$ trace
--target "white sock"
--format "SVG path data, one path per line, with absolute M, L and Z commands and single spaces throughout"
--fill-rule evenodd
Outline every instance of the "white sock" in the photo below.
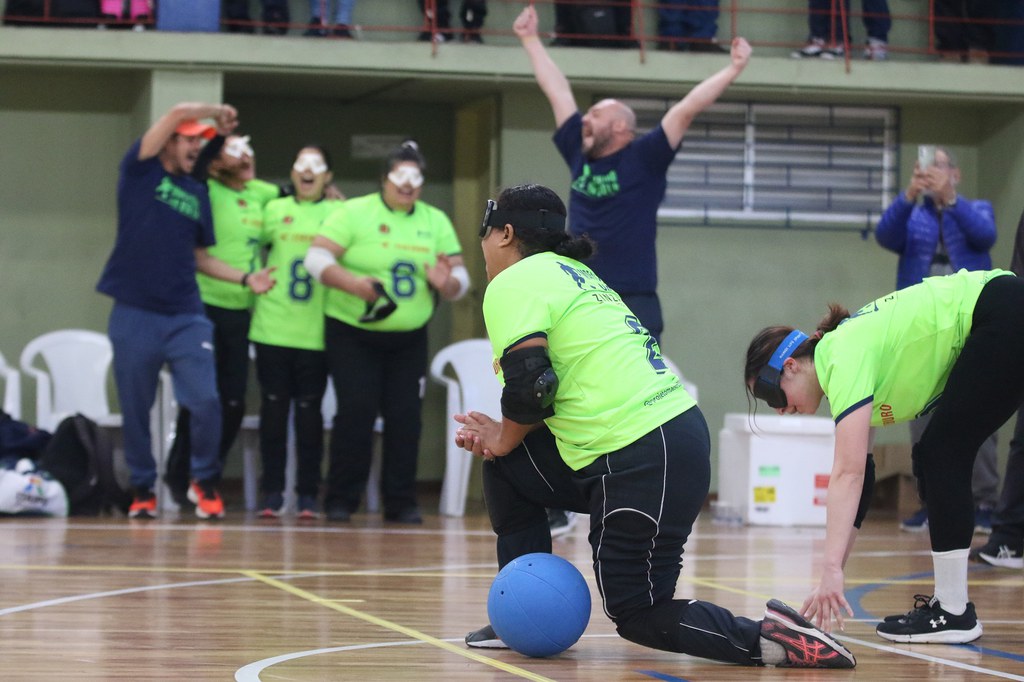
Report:
M 935 597 L 945 611 L 954 615 L 962 615 L 965 611 L 968 600 L 967 579 L 969 547 L 964 549 L 941 552 L 932 552 L 935 581 Z

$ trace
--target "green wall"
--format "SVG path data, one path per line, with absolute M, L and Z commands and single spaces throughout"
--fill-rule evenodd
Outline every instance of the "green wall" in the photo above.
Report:
M 487 47 L 445 46 L 434 58 L 423 43 L 315 41 L 290 38 L 0 28 L 0 157 L 5 176 L 0 184 L 0 273 L 6 305 L 0 307 L 0 351 L 13 363 L 28 340 L 51 329 L 73 327 L 104 330 L 110 304 L 92 290 L 114 239 L 116 167 L 125 150 L 152 118 L 178 99 L 224 98 L 239 107 L 244 131 L 252 135 L 261 177 L 283 180 L 297 146 L 314 139 L 333 150 L 338 184 L 351 197 L 375 190 L 379 171 L 377 162 L 351 158 L 353 135 L 410 135 L 420 140 L 430 162 L 425 199 L 455 214 L 465 250 L 476 249 L 474 208 L 482 193 L 527 180 L 549 184 L 565 195 L 569 177 L 550 140 L 553 120 L 546 100 L 537 92 L 521 49 L 495 38 Z M 812 328 L 830 299 L 854 306 L 893 288 L 897 258 L 856 233 L 772 229 L 688 227 L 665 223 L 659 233 L 660 288 L 666 313 L 665 351 L 697 385 L 715 443 L 726 412 L 747 410 L 739 374 L 746 343 L 759 327 L 779 321 Z M 1024 161 L 1019 142 L 1024 133 L 1020 71 L 998 67 L 895 61 L 885 64 L 856 63 L 848 75 L 840 64 L 795 62 L 763 51 L 726 96 L 740 100 L 879 104 L 900 107 L 901 187 L 922 142 L 950 145 L 961 159 L 964 195 L 992 198 L 1001 234 L 993 255 L 996 265 L 1008 265 L 1013 231 L 1024 204 Z M 563 50 L 553 53 L 574 84 L 581 107 L 598 95 L 677 97 L 723 64 L 722 58 L 651 53 L 642 64 L 635 53 L 606 50 Z M 475 285 L 468 301 L 443 306 L 430 329 L 434 350 L 477 322 L 484 276 L 477 258 L 472 269 Z M 428 381 L 421 478 L 439 481 L 443 467 L 443 395 Z M 493 111 L 497 132 L 459 130 L 458 111 Z M 783 24 L 756 25 L 763 40 L 782 36 Z M 906 428 L 883 430 L 882 442 L 905 442 Z M 24 412 L 32 420 L 34 393 L 25 385 Z M 493 2 L 493 24 L 512 6 Z M 456 179 L 456 169 L 471 147 L 473 159 Z M 357 5 L 357 18 L 378 4 L 365 0 Z M 908 0 L 892 0 L 894 13 L 910 4 Z

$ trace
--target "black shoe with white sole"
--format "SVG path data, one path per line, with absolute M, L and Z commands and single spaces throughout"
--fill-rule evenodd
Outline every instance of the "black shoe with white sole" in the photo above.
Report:
M 906 614 L 897 618 L 888 617 L 876 627 L 876 632 L 880 637 L 894 642 L 959 644 L 974 641 L 982 635 L 982 626 L 978 620 L 973 603 L 968 602 L 964 614 L 954 615 L 944 610 L 936 598 L 919 595 L 915 595 L 915 608 Z

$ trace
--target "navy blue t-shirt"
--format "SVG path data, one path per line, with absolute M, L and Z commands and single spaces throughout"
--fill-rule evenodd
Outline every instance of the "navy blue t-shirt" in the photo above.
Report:
M 116 301 L 161 314 L 202 313 L 203 309 L 196 280 L 195 248 L 212 246 L 215 242 L 210 204 L 206 185 L 186 175 L 171 175 L 163 167 L 158 157 L 138 160 L 141 139 L 131 146 L 121 163 L 117 193 L 118 225 L 115 245 L 97 285 L 97 290 L 113 297 Z
M 665 194 L 667 169 L 676 154 L 660 125 L 612 155 L 596 160 L 587 160 L 582 151 L 582 115 L 576 111 L 554 134 L 553 141 L 569 167 L 573 179 L 569 204 L 569 230 L 574 235 L 588 234 L 597 244 L 597 253 L 587 261 L 587 265 L 616 292 L 623 295 L 655 292 L 657 283 L 657 266 L 655 246 L 658 208 Z

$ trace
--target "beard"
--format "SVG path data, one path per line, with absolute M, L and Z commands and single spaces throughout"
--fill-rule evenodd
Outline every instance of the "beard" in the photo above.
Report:
M 591 141 L 588 148 L 585 143 L 583 151 L 585 156 L 590 160 L 601 158 L 606 155 L 612 143 L 612 135 L 610 130 L 598 132 L 593 132 L 591 136 Z

